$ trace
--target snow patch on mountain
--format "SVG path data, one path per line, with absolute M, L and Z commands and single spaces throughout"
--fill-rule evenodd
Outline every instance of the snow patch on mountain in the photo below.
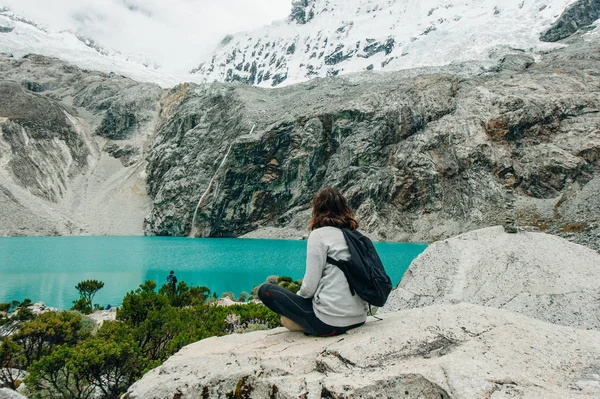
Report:
M 130 55 L 102 47 L 91 38 L 84 37 L 69 31 L 55 31 L 48 27 L 40 25 L 5 8 L 0 8 L 0 54 L 9 54 L 18 58 L 31 54 L 38 54 L 58 58 L 78 66 L 80 68 L 123 75 L 141 82 L 153 82 L 165 87 L 171 87 L 185 81 L 198 82 L 199 78 L 187 74 L 177 75 L 165 70 L 148 58 L 142 55 Z
M 421 67 L 440 66 L 470 61 L 495 62 L 504 55 L 512 53 L 528 53 L 534 55 L 555 48 L 556 44 L 544 43 L 539 40 L 541 32 L 548 28 L 574 0 L 355 0 L 294 0 L 291 18 L 254 31 L 227 36 L 209 59 L 191 72 L 205 81 L 236 81 L 266 87 L 292 84 L 315 78 L 368 70 L 391 71 Z

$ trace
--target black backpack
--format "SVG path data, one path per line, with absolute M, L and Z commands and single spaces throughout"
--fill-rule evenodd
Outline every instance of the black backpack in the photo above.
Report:
M 337 260 L 327 257 L 327 262 L 340 268 L 346 277 L 349 284 L 352 295 L 358 294 L 360 297 L 371 305 L 379 307 L 384 305 L 393 287 L 390 278 L 385 271 L 384 267 L 370 239 L 359 232 L 344 228 L 342 230 L 351 255 L 350 260 Z

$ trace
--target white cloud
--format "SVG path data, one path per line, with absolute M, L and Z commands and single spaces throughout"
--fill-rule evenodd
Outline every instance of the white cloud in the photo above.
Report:
M 216 46 L 226 34 L 255 29 L 277 20 L 286 18 L 291 8 L 291 0 L 255 0 L 251 1 L 237 0 L 0 0 L 0 6 L 4 6 L 39 23 L 52 30 L 70 30 L 93 39 L 102 46 L 131 54 L 139 54 L 149 57 L 168 70 L 182 72 L 195 66 L 213 51 Z

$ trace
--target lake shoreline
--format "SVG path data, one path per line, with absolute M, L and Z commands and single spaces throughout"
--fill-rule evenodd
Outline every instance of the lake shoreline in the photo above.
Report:
M 15 237 L 8 239 L 0 239 L 0 253 L 6 254 L 0 267 L 0 274 L 7 277 L 0 282 L 0 302 L 31 298 L 56 308 L 68 309 L 79 296 L 75 286 L 83 280 L 98 280 L 104 282 L 104 287 L 98 293 L 94 302 L 102 306 L 119 304 L 126 293 L 135 290 L 148 279 L 162 286 L 171 270 L 175 271 L 178 281 L 184 281 L 188 286 L 207 287 L 219 297 L 226 292 L 232 292 L 234 298 L 262 283 L 271 275 L 288 276 L 295 280 L 303 278 L 306 258 L 306 242 L 297 240 L 207 238 L 194 240 L 189 238 L 144 236 L 137 237 L 89 236 L 51 237 Z M 426 248 L 428 244 L 396 243 L 375 243 L 390 277 L 398 283 L 412 260 Z

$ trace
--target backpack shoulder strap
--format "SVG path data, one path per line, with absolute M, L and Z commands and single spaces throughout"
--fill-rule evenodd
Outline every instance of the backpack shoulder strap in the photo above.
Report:
M 328 256 L 326 260 L 326 262 L 332 264 L 336 266 L 343 272 L 346 277 L 347 281 L 348 280 L 347 271 L 348 261 L 340 260 L 336 260 Z M 352 295 L 354 296 L 356 292 L 355 291 L 353 287 L 352 287 L 349 282 L 349 288 Z
M 338 267 L 342 267 L 344 261 L 338 260 L 336 260 L 328 256 L 326 260 L 326 262 L 334 265 Z

